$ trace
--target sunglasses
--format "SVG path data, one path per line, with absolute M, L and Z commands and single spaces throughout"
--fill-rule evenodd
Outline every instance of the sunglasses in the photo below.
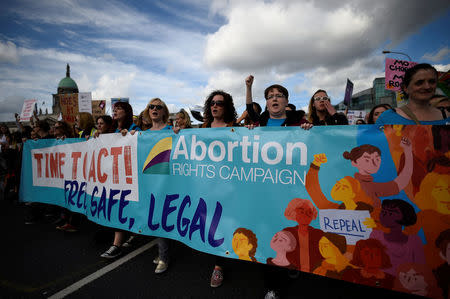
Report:
M 160 110 L 164 107 L 161 105 L 156 105 L 150 104 L 149 106 L 150 110 L 152 110 L 156 108 L 158 110 Z
M 224 101 L 216 101 L 212 100 L 210 104 L 211 107 L 215 105 L 217 105 L 219 107 L 223 107 L 224 105 Z
M 326 96 L 322 96 L 324 97 L 316 97 L 315 96 L 314 101 L 319 101 L 323 100 L 326 101 L 330 101 L 330 98 Z

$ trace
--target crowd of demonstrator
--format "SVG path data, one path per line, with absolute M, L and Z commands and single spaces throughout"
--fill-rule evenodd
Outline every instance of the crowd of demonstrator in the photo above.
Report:
M 31 126 L 23 126 L 16 115 L 18 131 L 12 135 L 6 126 L 2 124 L 0 137 L 1 149 L 0 169 L 2 197 L 17 198 L 20 176 L 22 142 L 28 139 L 65 138 L 94 138 L 101 134 L 115 133 L 132 134 L 136 131 L 172 130 L 176 133 L 192 127 L 189 115 L 184 109 L 177 113 L 175 122 L 169 121 L 169 111 L 164 101 L 158 98 L 153 98 L 138 116 L 133 116 L 133 109 L 128 103 L 122 102 L 115 103 L 112 117 L 104 115 L 94 119 L 90 113 L 80 113 L 76 116 L 75 125 L 71 126 L 61 120 L 51 126 L 44 120 L 35 119 Z M 221 90 L 213 91 L 205 100 L 203 114 L 193 116 L 202 121 L 201 128 L 210 128 L 244 126 L 250 129 L 259 126 L 298 126 L 306 130 L 314 126 L 331 125 L 347 125 L 348 121 L 346 115 L 335 110 L 326 91 L 321 89 L 316 91 L 310 99 L 307 112 L 296 110 L 295 106 L 289 103 L 289 91 L 284 87 L 277 84 L 267 87 L 264 92 L 266 106 L 264 112 L 252 97 L 253 75 L 245 78 L 246 96 L 246 111 L 238 118 L 231 94 Z M 450 120 L 448 114 L 450 103 L 448 98 L 435 95 L 437 80 L 437 72 L 430 64 L 419 64 L 407 71 L 401 88 L 408 99 L 408 104 L 400 108 L 394 109 L 387 104 L 376 105 L 364 120 L 358 120 L 355 124 L 449 124 Z M 39 217 L 57 215 L 57 229 L 69 232 L 77 232 L 82 215 L 50 206 L 33 203 L 27 203 L 28 210 L 26 223 L 31 224 L 39 220 Z M 136 236 L 123 231 L 116 231 L 111 247 L 102 254 L 102 258 L 115 258 L 122 253 L 122 247 L 132 246 L 133 240 Z M 167 270 L 169 261 L 169 244 L 165 238 L 159 238 L 159 256 L 153 261 L 157 265 L 154 273 L 161 273 Z M 217 256 L 210 283 L 211 287 L 218 287 L 223 283 L 224 269 L 227 259 Z M 274 285 L 273 273 L 267 271 L 269 291 L 265 298 L 274 298 L 280 286 Z

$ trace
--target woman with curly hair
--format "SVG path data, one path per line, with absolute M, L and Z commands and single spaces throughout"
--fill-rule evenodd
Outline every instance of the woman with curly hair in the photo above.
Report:
M 236 125 L 237 115 L 234 105 L 232 96 L 229 94 L 221 90 L 216 90 L 211 93 L 207 98 L 204 105 L 204 118 L 207 120 L 203 123 L 202 128 L 232 127 Z
M 200 128 L 208 128 L 231 127 L 236 126 L 237 114 L 234 106 L 233 99 L 231 95 L 221 90 L 216 90 L 209 94 L 204 105 L 204 112 L 203 114 L 205 121 Z M 210 286 L 215 288 L 221 286 L 223 281 L 223 265 L 227 263 L 227 260 L 216 255 L 215 261 L 216 259 L 215 265 L 210 282 Z
M 97 127 L 97 131 L 101 134 L 112 133 L 113 131 L 113 119 L 108 115 L 100 115 L 102 116 L 98 116 L 96 120 Z

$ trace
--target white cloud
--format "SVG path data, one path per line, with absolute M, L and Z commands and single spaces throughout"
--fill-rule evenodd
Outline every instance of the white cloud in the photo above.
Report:
M 22 64 L 27 66 L 26 72 L 18 68 L 4 67 L 0 73 L 0 90 L 3 96 L 19 95 L 24 98 L 35 98 L 46 101 L 48 107 L 52 100 L 52 93 L 55 93 L 59 80 L 65 76 L 65 67 L 68 62 L 71 67 L 71 77 L 76 81 L 80 91 L 84 92 L 91 91 L 94 99 L 107 99 L 111 97 L 129 97 L 134 109 L 138 112 L 142 111 L 150 98 L 159 97 L 172 106 L 171 111 L 203 101 L 201 94 L 201 89 L 191 82 L 189 76 L 185 78 L 171 74 L 162 74 L 131 63 L 126 63 L 116 60 L 112 55 L 98 56 L 88 56 L 64 50 L 52 49 L 34 49 L 18 47 L 17 51 L 20 56 Z M 178 61 L 182 64 L 184 59 L 188 60 L 189 57 L 178 57 Z M 175 53 L 173 59 L 179 54 Z M 169 55 L 164 59 L 170 59 Z
M 96 88 L 92 91 L 92 95 L 93 99 L 99 99 L 115 97 L 125 97 L 130 94 L 130 86 L 136 74 L 134 73 L 127 73 L 120 76 L 115 77 L 111 77 L 108 75 L 104 75 L 100 77 L 96 85 Z
M 450 71 L 450 64 L 443 65 L 441 64 L 434 64 L 436 65 L 432 65 L 439 71 L 442 72 L 446 72 Z
M 17 52 L 17 48 L 15 44 L 13 42 L 9 41 L 4 42 L 0 41 L 0 63 L 13 63 L 15 64 L 19 62 L 19 57 Z
M 442 60 L 447 57 L 450 53 L 450 50 L 447 46 L 442 48 L 437 52 L 435 53 L 427 53 L 423 55 L 422 59 L 428 60 L 434 62 L 438 62 Z
M 379 66 L 383 65 L 383 61 L 384 57 L 380 56 L 373 57 L 355 60 L 354 62 L 347 66 L 334 71 L 332 71 L 324 66 L 311 71 L 306 72 L 304 75 L 306 80 L 302 83 L 296 86 L 295 89 L 298 92 L 305 92 L 310 96 L 319 89 L 325 89 L 332 99 L 332 103 L 335 104 L 342 100 L 339 96 L 343 96 L 345 89 L 347 78 L 353 82 L 354 86 L 354 94 L 365 89 L 372 87 L 373 81 L 376 77 L 384 77 L 384 71 L 380 70 Z
M 12 121 L 15 119 L 14 116 L 15 113 L 21 113 L 22 108 L 25 98 L 24 98 L 20 96 L 10 96 L 0 99 L 0 107 L 2 107 L 0 114 L 0 120 L 3 121 Z
M 167 36 L 164 40 L 153 41 L 134 39 L 101 39 L 103 38 L 89 39 L 88 41 L 104 48 L 108 51 L 120 53 L 120 55 L 126 55 L 140 61 L 143 64 L 152 64 L 164 69 L 170 74 L 184 72 L 205 75 L 201 60 L 202 54 L 201 50 L 204 43 L 204 37 L 199 34 L 184 31 L 180 31 Z M 110 59 L 115 58 L 110 54 L 106 54 L 105 58 Z
M 228 1 L 215 1 L 212 5 L 213 12 L 224 16 L 228 22 L 213 34 L 209 35 L 205 52 L 205 63 L 212 68 L 226 67 L 236 70 L 274 70 L 278 73 L 291 74 L 319 67 L 326 67 L 332 70 L 347 65 L 356 59 L 365 57 L 387 40 L 394 44 L 402 40 L 443 11 L 449 5 L 447 1 L 439 0 L 430 1 L 414 0 L 408 1 L 408 10 L 404 6 L 404 2 L 400 0 L 360 1 L 263 1 L 250 0 L 246 1 L 232 0 Z
M 181 0 L 168 3 L 159 0 L 156 11 L 143 4 L 146 9 L 139 10 L 118 1 L 65 0 L 61 1 L 44 0 L 37 2 L 29 0 L 19 0 L 12 10 L 24 26 L 38 26 L 48 32 L 59 32 L 54 46 L 63 45 L 65 49 L 41 48 L 42 42 L 31 38 L 38 36 L 35 32 L 27 36 L 8 36 L 0 34 L 0 62 L 13 62 L 17 65 L 5 64 L 0 70 L 0 94 L 5 97 L 19 95 L 24 98 L 39 98 L 49 103 L 60 79 L 64 77 L 66 62 L 71 64 L 71 76 L 77 83 L 80 91 L 92 91 L 94 98 L 130 97 L 135 113 L 142 111 L 150 98 L 161 97 L 172 111 L 203 104 L 207 95 L 215 89 L 222 89 L 232 94 L 237 107 L 243 107 L 245 89 L 244 78 L 250 74 L 255 75 L 254 98 L 264 106 L 263 91 L 268 85 L 278 83 L 287 87 L 297 107 L 302 107 L 317 88 L 325 88 L 336 102 L 343 95 L 346 79 L 351 79 L 355 85 L 355 92 L 371 87 L 373 78 L 384 75 L 383 57 L 373 55 L 388 43 L 394 45 L 412 34 L 450 5 L 449 1 L 439 0 L 422 1 L 416 0 L 408 1 L 408 10 L 402 0 L 349 0 L 343 1 L 319 0 L 278 0 L 274 1 L 238 0 L 215 0 L 211 3 L 206 0 Z M 432 58 L 446 57 L 449 50 L 446 46 L 438 52 L 425 54 Z M 162 10 L 173 18 L 164 21 L 154 12 Z M 176 11 L 179 1 L 186 10 Z M 208 35 L 208 30 L 221 26 L 217 31 Z M 200 28 L 195 28 L 194 24 L 200 24 Z

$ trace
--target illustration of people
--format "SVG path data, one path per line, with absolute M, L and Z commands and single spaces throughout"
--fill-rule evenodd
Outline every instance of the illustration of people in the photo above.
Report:
M 358 210 L 367 210 L 370 212 L 373 219 L 369 218 L 363 223 L 368 227 L 373 228 L 377 226 L 375 217 L 379 217 L 376 213 L 372 214 L 374 210 L 372 206 L 372 200 L 361 188 L 361 184 L 355 178 L 347 176 L 336 182 L 332 189 L 330 194 L 335 202 L 328 200 L 322 191 L 318 176 L 321 165 L 327 162 L 326 154 L 322 153 L 314 155 L 314 159 L 309 168 L 306 178 L 305 186 L 308 193 L 313 201 L 319 209 L 335 209 Z
M 450 293 L 449 291 L 450 287 L 450 229 L 447 229 L 439 234 L 439 236 L 436 240 L 435 244 L 439 250 L 439 256 L 443 259 L 444 263 L 434 270 L 433 271 L 438 285 L 442 290 L 443 298 L 450 299 Z
M 295 269 L 295 265 L 294 267 L 287 258 L 286 254 L 295 250 L 296 246 L 296 240 L 294 236 L 291 232 L 287 231 L 280 231 L 275 234 L 271 240 L 270 245 L 271 248 L 276 251 L 276 258 L 268 258 L 266 262 L 267 264 L 272 265 L 282 266 Z
M 400 145 L 403 147 L 405 156 L 405 165 L 402 170 L 394 180 L 387 182 L 374 182 L 372 175 L 377 173 L 381 165 L 381 150 L 377 147 L 372 145 L 366 144 L 353 148 L 350 152 L 346 151 L 342 154 L 344 158 L 351 161 L 352 166 L 356 167 L 359 171 L 354 174 L 355 179 L 359 181 L 363 190 L 374 201 L 370 204 L 375 208 L 379 208 L 381 205 L 380 197 L 384 197 L 398 194 L 402 190 L 406 187 L 410 180 L 413 171 L 412 148 L 411 144 L 407 138 L 403 137 Z
M 323 193 L 320 185 L 318 176 L 321 165 L 327 162 L 326 154 L 323 153 L 314 155 L 314 159 L 306 176 L 305 186 L 308 193 L 313 201 L 319 209 L 335 209 L 358 210 L 373 210 L 372 204 L 372 199 L 365 194 L 362 190 L 359 181 L 351 177 L 347 176 L 339 180 L 333 187 L 331 191 L 331 197 L 336 201 L 341 202 L 340 204 L 329 200 L 326 197 Z
M 311 221 L 317 218 L 318 213 L 312 202 L 306 199 L 294 198 L 289 203 L 284 213 L 286 219 L 295 221 L 299 224 L 294 227 L 289 227 L 282 230 L 285 231 L 290 231 L 296 240 L 296 247 L 292 252 L 288 252 L 287 255 L 288 260 L 294 265 L 296 269 L 306 272 L 309 272 L 319 265 L 323 259 L 322 255 L 320 253 L 318 244 L 324 232 L 309 225 Z
M 449 167 L 444 165 L 438 166 L 436 165 L 432 172 L 428 173 L 422 181 L 420 185 L 420 189 L 414 199 L 414 203 L 422 210 L 417 213 L 417 221 L 415 225 L 405 228 L 405 234 L 416 234 L 422 227 L 426 241 L 424 248 L 427 264 L 433 269 L 440 265 L 442 261 L 439 255 L 439 251 L 434 244 L 440 232 L 445 228 L 450 227 L 450 197 L 449 186 L 450 180 Z
M 391 267 L 390 259 L 382 243 L 378 240 L 369 238 L 369 239 L 357 241 L 353 255 L 353 258 L 350 263 L 355 266 L 360 267 L 359 269 L 350 269 L 343 274 L 343 279 L 350 282 L 362 284 L 374 287 L 378 287 L 392 289 L 395 277 L 381 270 L 382 269 Z
M 321 254 L 324 259 L 318 267 L 312 273 L 333 278 L 340 279 L 342 278 L 346 271 L 352 269 L 352 267 L 349 262 L 349 261 L 345 255 L 347 247 L 345 237 L 334 233 L 326 232 L 322 237 L 319 242 L 319 250 Z
M 232 245 L 233 250 L 237 256 L 238 255 L 239 259 L 244 260 L 256 262 L 257 261 L 255 257 L 256 251 L 258 246 L 257 241 L 256 235 L 250 230 L 245 228 L 237 228 L 233 234 Z
M 433 138 L 430 126 L 415 126 L 393 125 L 389 125 L 385 127 L 384 133 L 388 142 L 391 155 L 398 173 L 403 169 L 405 157 L 403 149 L 401 146 L 401 140 L 402 136 L 407 136 L 412 142 L 413 146 L 412 150 L 413 154 L 413 167 L 414 171 L 412 175 L 411 180 L 405 188 L 404 190 L 409 198 L 412 198 L 417 192 L 421 181 L 427 173 L 427 162 L 435 155 L 433 147 Z
M 405 292 L 417 295 L 424 296 L 432 298 L 441 298 L 435 279 L 432 272 L 427 265 L 420 264 L 407 263 L 399 266 L 397 270 L 397 276 L 396 280 L 394 284 L 394 289 L 398 291 Z
M 406 235 L 403 231 L 402 227 L 410 226 L 416 224 L 417 216 L 414 209 L 411 204 L 399 199 L 385 199 L 382 203 L 382 209 L 379 217 L 381 225 L 389 229 L 389 232 L 385 232 L 376 229 L 372 231 L 369 238 L 377 239 L 386 247 L 386 251 L 389 256 L 392 267 L 382 269 L 387 273 L 395 276 L 397 267 L 401 264 L 410 263 L 425 264 L 425 258 L 423 244 L 420 238 L 416 235 Z

